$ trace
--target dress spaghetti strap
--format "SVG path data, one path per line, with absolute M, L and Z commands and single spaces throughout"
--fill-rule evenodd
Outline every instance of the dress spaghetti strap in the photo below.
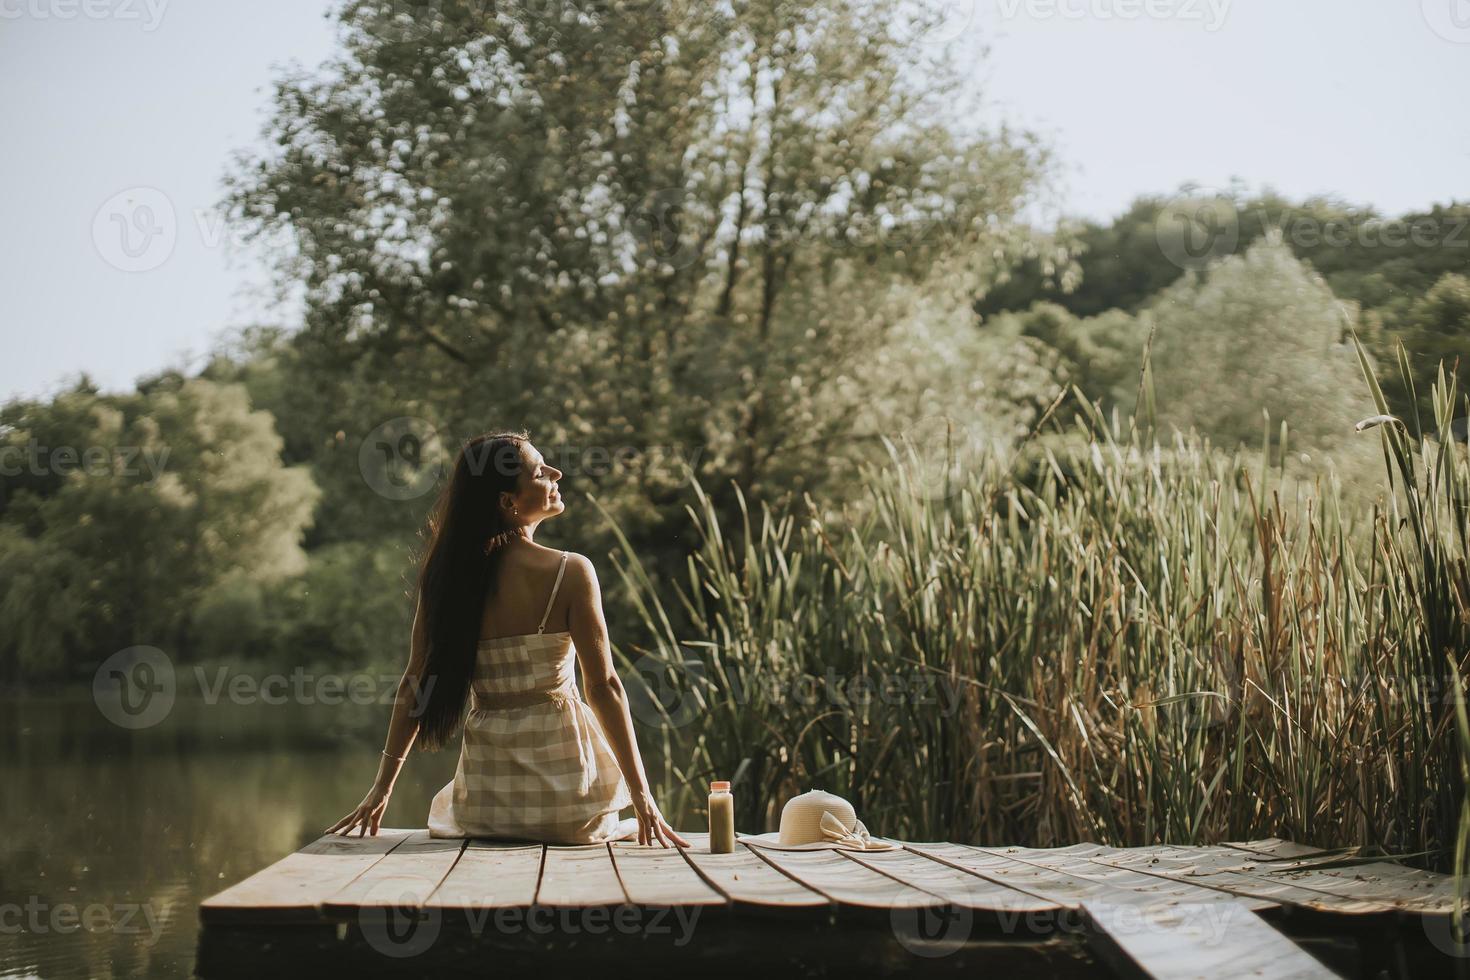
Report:
M 542 618 L 537 631 L 538 635 L 544 633 L 544 628 L 561 582 L 569 552 L 563 551 L 561 556 L 555 581 Z

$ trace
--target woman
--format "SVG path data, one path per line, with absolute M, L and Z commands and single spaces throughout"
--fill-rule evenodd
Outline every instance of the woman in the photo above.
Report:
M 625 691 L 611 660 L 597 577 L 588 558 L 535 545 L 533 538 L 541 522 L 566 510 L 556 484 L 562 473 L 548 464 L 522 431 L 482 435 L 466 444 L 428 520 L 408 666 L 399 684 L 377 779 L 359 806 L 327 830 L 331 833 L 377 833 L 402 762 L 417 737 L 431 751 L 450 743 L 463 721 L 464 741 L 455 778 L 434 797 L 428 821 L 432 837 L 500 837 L 572 844 L 624 839 L 690 846 L 664 819 L 651 795 L 636 743 Z M 573 653 L 586 685 L 587 701 L 577 695 Z M 619 820 L 619 811 L 631 804 L 637 816 Z

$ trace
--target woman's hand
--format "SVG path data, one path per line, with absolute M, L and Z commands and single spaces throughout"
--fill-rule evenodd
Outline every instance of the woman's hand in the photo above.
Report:
M 646 790 L 634 790 L 633 795 L 633 803 L 639 826 L 638 841 L 640 845 L 645 844 L 651 845 L 656 837 L 664 847 L 668 847 L 670 839 L 679 846 L 690 847 L 690 843 L 675 832 L 665 820 L 651 794 Z
M 382 818 L 391 795 L 391 790 L 384 789 L 375 784 L 357 808 L 328 829 L 325 833 L 339 833 L 345 836 L 351 834 L 354 828 L 359 828 L 358 834 L 359 838 L 366 833 L 377 836 Z

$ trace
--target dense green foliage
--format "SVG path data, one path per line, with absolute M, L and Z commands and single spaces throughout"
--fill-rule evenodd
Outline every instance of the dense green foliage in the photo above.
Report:
M 1426 398 L 1441 359 L 1449 357 L 1452 374 L 1470 328 L 1463 283 L 1470 270 L 1470 205 L 1452 204 L 1395 217 L 1327 198 L 1293 202 L 1271 193 L 1250 196 L 1241 187 L 1213 193 L 1187 186 L 1172 197 L 1140 197 L 1127 212 L 1108 224 L 1086 223 L 1057 234 L 1057 248 L 1070 254 L 1071 262 L 1058 262 L 1054 256 L 1028 258 L 999 274 L 996 285 L 975 302 L 976 313 L 987 320 L 1000 313 L 1025 311 L 1038 302 L 1049 302 L 1086 322 L 1115 310 L 1134 314 L 1156 302 L 1161 292 L 1189 272 L 1244 251 L 1271 234 L 1322 278 L 1334 296 L 1354 312 L 1355 328 L 1381 360 L 1390 362 L 1397 341 L 1408 349 L 1418 404 L 1410 407 L 1407 388 L 1395 370 L 1380 378 L 1391 404 L 1402 411 L 1432 412 Z M 1456 376 L 1462 391 L 1470 374 L 1469 363 Z M 1106 386 L 1088 393 L 1106 398 Z
M 191 649 L 200 636 L 193 619 L 242 589 L 278 586 L 308 569 L 300 537 L 320 494 L 305 469 L 284 466 L 270 414 L 251 407 L 243 387 L 194 379 L 150 385 L 133 396 L 101 396 L 84 384 L 45 403 L 15 402 L 0 409 L 0 445 L 5 465 L 0 477 L 0 617 L 7 625 L 0 637 L 0 680 L 64 677 L 125 647 L 143 644 Z M 249 657 L 251 650 L 236 644 L 231 654 Z M 269 609 L 256 608 L 255 616 L 269 617 Z

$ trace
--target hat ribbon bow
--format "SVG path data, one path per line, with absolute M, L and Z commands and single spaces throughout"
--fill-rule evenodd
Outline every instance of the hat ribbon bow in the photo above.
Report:
M 818 824 L 824 837 L 829 841 L 836 844 L 857 849 L 879 848 L 878 842 L 872 841 L 868 831 L 861 820 L 855 819 L 855 828 L 849 829 L 834 815 L 829 811 L 824 811 Z

